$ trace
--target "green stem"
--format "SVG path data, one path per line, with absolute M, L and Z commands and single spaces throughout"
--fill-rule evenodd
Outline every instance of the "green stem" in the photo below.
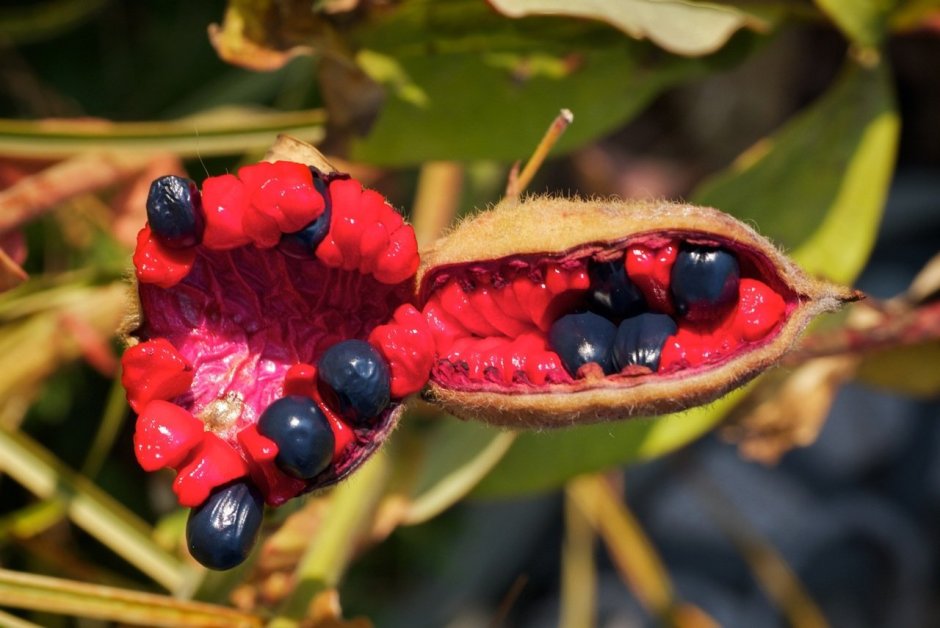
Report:
M 385 487 L 389 463 L 386 455 L 380 452 L 355 473 L 349 480 L 337 486 L 333 492 L 329 511 L 308 547 L 295 572 L 296 588 L 282 606 L 279 615 L 269 624 L 267 628 L 289 628 L 297 625 L 306 617 L 311 600 L 319 593 L 337 586 L 352 556 L 354 550 L 361 536 L 371 525 L 375 509 Z
M 161 585 L 173 592 L 188 589 L 195 574 L 178 560 L 166 552 L 155 543 L 146 524 L 91 482 L 68 468 L 47 451 L 22 433 L 0 428 L 0 469 L 40 498 L 57 501 L 62 504 L 71 520 Z

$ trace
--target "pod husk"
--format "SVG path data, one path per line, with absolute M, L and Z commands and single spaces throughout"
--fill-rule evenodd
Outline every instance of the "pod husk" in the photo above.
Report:
M 749 251 L 768 263 L 780 282 L 796 295 L 797 304 L 775 336 L 710 367 L 663 375 L 653 374 L 634 378 L 578 380 L 571 384 L 543 385 L 536 391 L 456 390 L 431 379 L 424 397 L 460 418 L 516 428 L 557 427 L 671 413 L 712 401 L 747 382 L 778 361 L 792 347 L 809 322 L 820 313 L 838 310 L 843 303 L 861 298 L 856 291 L 809 277 L 767 239 L 733 217 L 714 209 L 660 201 L 585 200 L 535 196 L 524 200 L 508 199 L 491 209 L 465 221 L 423 253 L 417 277 L 420 297 L 426 300 L 434 274 L 449 267 L 525 255 L 560 256 L 591 247 L 605 248 L 643 234 L 676 234 L 705 240 L 712 239 Z

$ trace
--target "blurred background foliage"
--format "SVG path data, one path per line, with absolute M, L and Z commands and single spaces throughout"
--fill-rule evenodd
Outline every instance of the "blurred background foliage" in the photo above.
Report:
M 935 0 L 771 0 L 564 2 L 557 0 L 245 0 L 215 1 L 46 0 L 3 3 L 0 13 L 0 468 L 0 623 L 13 626 L 141 625 L 404 626 L 927 626 L 940 617 L 940 433 L 936 402 L 940 386 L 940 266 L 934 257 L 940 237 L 940 7 Z M 116 335 L 128 298 L 124 277 L 150 179 L 173 171 L 201 179 L 258 159 L 280 131 L 310 141 L 411 215 L 420 239 L 427 244 L 456 216 L 499 200 L 511 164 L 529 154 L 560 107 L 576 117 L 529 190 L 604 196 L 685 198 L 716 206 L 756 225 L 813 273 L 865 288 L 873 298 L 819 325 L 784 367 L 714 404 L 678 416 L 521 435 L 456 421 L 416 402 L 384 453 L 336 490 L 272 512 L 262 545 L 247 565 L 226 574 L 208 574 L 189 559 L 181 543 L 185 513 L 176 508 L 166 475 L 148 476 L 136 466 L 131 445 L 133 421 L 115 377 L 121 348 Z

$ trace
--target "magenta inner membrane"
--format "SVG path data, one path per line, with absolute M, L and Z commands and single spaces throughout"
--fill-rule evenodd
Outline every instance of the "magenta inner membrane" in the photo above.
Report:
M 199 416 L 213 401 L 236 398 L 243 402 L 240 415 L 221 435 L 231 440 L 241 428 L 256 421 L 259 414 L 272 402 L 282 396 L 284 376 L 289 367 L 298 363 L 316 364 L 318 356 L 331 345 L 349 338 L 365 339 L 372 328 L 388 320 L 396 307 L 410 298 L 410 285 L 386 285 L 367 275 L 327 267 L 318 261 L 289 258 L 275 249 L 259 249 L 249 246 L 227 251 L 214 251 L 200 248 L 192 270 L 183 281 L 167 290 L 150 284 L 139 284 L 140 303 L 146 319 L 140 330 L 141 339 L 165 338 L 193 365 L 195 376 L 190 391 L 174 401 Z

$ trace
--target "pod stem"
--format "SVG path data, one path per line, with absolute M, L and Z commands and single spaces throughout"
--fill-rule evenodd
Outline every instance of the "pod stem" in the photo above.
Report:
M 505 197 L 510 198 L 518 198 L 527 187 L 551 150 L 574 119 L 573 113 L 567 109 L 562 109 L 550 125 L 524 168 L 519 173 L 516 164 L 510 173 Z

